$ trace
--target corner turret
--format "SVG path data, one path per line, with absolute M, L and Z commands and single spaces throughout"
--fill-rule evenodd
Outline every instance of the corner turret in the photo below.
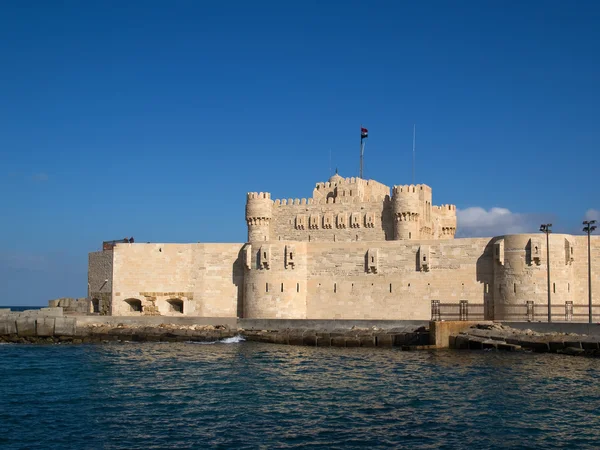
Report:
M 270 227 L 272 215 L 272 203 L 270 193 L 256 192 L 251 192 L 247 194 L 246 213 L 246 219 L 248 227 L 248 242 L 255 242 L 268 241 L 270 238 Z
M 394 186 L 392 190 L 392 212 L 394 220 L 394 240 L 419 239 L 419 223 L 420 209 L 419 191 L 420 193 L 419 185 L 402 185 L 400 186 Z

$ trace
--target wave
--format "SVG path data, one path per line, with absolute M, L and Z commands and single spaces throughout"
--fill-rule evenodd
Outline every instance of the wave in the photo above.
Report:
M 193 341 L 188 342 L 188 343 L 195 344 L 207 345 L 218 344 L 233 344 L 242 342 L 246 340 L 243 336 L 239 335 L 237 335 L 232 337 L 226 338 L 220 340 L 207 342 Z

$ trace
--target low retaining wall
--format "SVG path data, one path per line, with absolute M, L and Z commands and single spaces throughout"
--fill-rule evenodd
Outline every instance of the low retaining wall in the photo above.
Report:
M 245 330 L 275 330 L 298 329 L 309 329 L 330 332 L 338 330 L 365 329 L 371 329 L 374 327 L 381 330 L 389 330 L 394 329 L 400 332 L 404 332 L 413 331 L 421 327 L 428 326 L 429 321 L 369 320 L 323 320 L 301 319 L 238 319 L 237 326 Z

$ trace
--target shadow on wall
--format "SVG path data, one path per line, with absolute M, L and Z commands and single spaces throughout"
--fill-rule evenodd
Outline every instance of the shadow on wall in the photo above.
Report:
M 494 303 L 493 298 L 494 276 L 494 266 L 493 243 L 495 238 L 492 238 L 486 245 L 483 253 L 478 258 L 476 264 L 476 280 L 482 284 L 484 304 L 484 316 L 485 320 L 494 320 Z
M 244 284 L 243 282 L 244 278 L 243 255 L 244 247 L 242 247 L 238 253 L 238 255 L 232 266 L 232 283 L 236 286 L 237 290 L 237 317 L 242 319 L 243 315 L 243 294 Z

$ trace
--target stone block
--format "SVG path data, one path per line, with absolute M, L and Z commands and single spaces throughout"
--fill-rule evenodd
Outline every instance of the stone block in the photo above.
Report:
M 598 350 L 599 348 L 599 343 L 596 341 L 581 341 L 581 345 L 584 350 Z
M 360 339 L 358 338 L 347 338 L 346 341 L 346 347 L 359 347 L 360 345 Z
M 17 334 L 16 322 L 15 322 L 14 318 L 10 317 L 0 318 L 0 335 L 10 335 Z
M 393 335 L 383 334 L 378 334 L 376 337 L 376 343 L 377 347 L 380 347 L 389 348 L 393 346 Z
M 342 336 L 336 336 L 331 338 L 331 346 L 336 347 L 345 347 L 346 345 L 346 338 Z
M 55 328 L 54 332 L 56 336 L 71 336 L 75 335 L 76 323 L 76 319 L 67 317 L 55 317 Z
M 405 333 L 400 333 L 402 334 L 397 334 L 393 335 L 394 342 L 393 345 L 397 347 L 400 347 L 407 344 L 407 334 Z
M 296 345 L 300 346 L 304 345 L 303 341 L 303 337 L 299 335 L 290 335 L 288 338 L 288 342 L 286 342 L 290 345 Z
M 59 317 L 63 316 L 63 308 L 61 307 L 48 307 L 44 308 L 39 309 L 39 315 L 42 315 L 48 317 Z
M 309 334 L 304 336 L 303 337 L 303 345 L 308 346 L 316 346 L 317 337 L 313 334 Z
M 547 344 L 549 344 L 549 350 L 552 352 L 557 352 L 558 350 L 562 350 L 565 346 L 563 341 L 551 341 Z
M 317 336 L 316 342 L 316 346 L 319 347 L 330 347 L 331 345 L 331 339 L 328 334 L 325 333 L 321 336 Z
M 55 321 L 55 317 L 42 317 L 37 319 L 36 328 L 37 336 L 41 336 L 45 337 L 54 336 Z
M 376 346 L 375 337 L 373 336 L 361 336 L 360 339 L 360 346 L 363 347 L 374 347 Z
M 36 319 L 31 317 L 20 317 L 16 319 L 17 333 L 20 337 L 30 337 L 28 336 L 36 337 Z
M 455 349 L 468 349 L 469 347 L 469 337 L 466 335 L 461 334 L 456 336 L 454 341 Z

